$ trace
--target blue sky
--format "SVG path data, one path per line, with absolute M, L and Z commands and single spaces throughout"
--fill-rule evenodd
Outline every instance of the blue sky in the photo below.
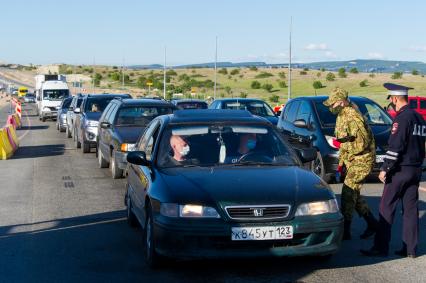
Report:
M 288 62 L 289 28 L 290 17 L 293 16 L 293 61 L 298 62 L 362 59 L 373 59 L 426 61 L 426 1 L 363 1 L 331 1 L 239 0 L 127 0 L 114 1 L 106 0 L 40 1 L 14 0 L 3 2 L 0 7 L 1 40 L 0 45 L 0 61 L 38 64 L 59 63 L 82 64 L 112 64 L 121 65 L 124 57 L 125 64 L 141 64 L 164 63 L 164 46 L 167 46 L 168 65 L 214 62 L 215 36 L 218 36 L 218 60 L 235 62 L 250 61 L 264 61 L 270 63 Z

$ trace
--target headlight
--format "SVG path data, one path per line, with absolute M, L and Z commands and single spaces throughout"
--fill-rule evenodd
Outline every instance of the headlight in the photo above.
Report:
M 194 218 L 221 218 L 217 212 L 215 208 L 205 206 L 188 204 L 186 205 L 180 205 L 172 203 L 162 203 L 160 207 L 160 213 L 165 216 L 171 217 Z
M 125 143 L 121 144 L 121 148 L 120 146 L 122 152 L 134 151 L 135 149 L 135 144 L 130 144 Z
M 86 120 L 85 123 L 86 126 L 89 127 L 97 127 L 98 125 L 98 121 L 88 120 Z
M 43 111 L 49 111 L 50 113 L 51 109 L 49 107 L 45 107 L 44 106 Z
M 328 213 L 335 213 L 339 211 L 338 205 L 336 199 L 332 199 L 327 201 L 312 202 L 299 205 L 296 212 L 295 216 L 317 215 Z

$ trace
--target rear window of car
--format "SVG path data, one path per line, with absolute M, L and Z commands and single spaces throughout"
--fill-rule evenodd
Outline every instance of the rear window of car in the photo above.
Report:
M 112 97 L 110 98 L 88 98 L 85 105 L 85 112 L 103 112 L 109 103 L 113 98 Z
M 223 109 L 243 110 L 247 110 L 253 114 L 254 115 L 265 117 L 271 116 L 275 116 L 275 115 L 269 105 L 262 101 L 239 101 L 235 100 L 237 101 L 227 101 L 223 102 Z
M 131 107 L 126 107 L 119 109 L 118 113 L 115 119 L 115 126 L 145 126 L 151 122 L 154 118 L 161 115 L 165 115 L 173 113 L 173 108 L 169 106 L 135 106 Z
M 420 102 L 420 108 L 422 109 L 426 109 L 426 99 L 421 99 Z
M 207 109 L 208 107 L 207 103 L 203 102 L 178 102 L 176 106 L 180 109 Z
M 72 99 L 66 99 L 63 101 L 62 108 L 65 109 L 69 108 L 70 105 L 72 101 Z
M 411 99 L 409 102 L 409 107 L 412 109 L 417 109 L 418 102 L 417 101 L 419 100 L 415 99 Z

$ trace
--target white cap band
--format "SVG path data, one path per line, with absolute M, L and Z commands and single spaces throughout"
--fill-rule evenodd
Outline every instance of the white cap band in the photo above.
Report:
M 396 96 L 403 96 L 408 95 L 408 91 L 406 90 L 389 90 L 388 93 L 389 95 Z

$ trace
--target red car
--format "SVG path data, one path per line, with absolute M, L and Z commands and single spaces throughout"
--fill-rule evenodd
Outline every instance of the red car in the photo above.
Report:
M 273 107 L 273 112 L 277 114 L 278 117 L 281 113 L 283 108 L 284 108 L 284 104 L 280 104 L 282 105 L 277 105 Z
M 426 120 L 426 97 L 413 96 L 409 96 L 408 99 L 409 107 L 417 112 Z M 389 104 L 386 108 L 387 111 L 391 116 L 393 119 L 396 115 L 396 112 Z

